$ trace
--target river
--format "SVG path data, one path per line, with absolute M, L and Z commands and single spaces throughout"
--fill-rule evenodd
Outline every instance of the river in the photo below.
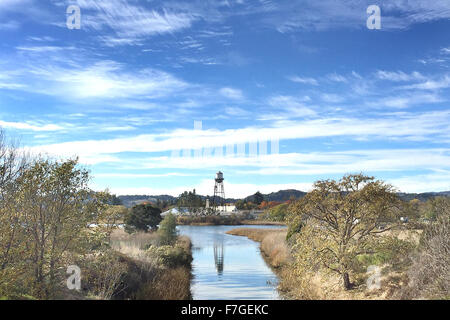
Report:
M 237 228 L 281 228 L 278 226 L 178 226 L 179 234 L 189 236 L 193 245 L 193 279 L 191 285 L 193 300 L 215 300 L 228 299 L 232 300 L 247 299 L 280 299 L 276 289 L 277 277 L 263 259 L 260 252 L 259 243 L 244 237 L 229 235 L 224 232 Z

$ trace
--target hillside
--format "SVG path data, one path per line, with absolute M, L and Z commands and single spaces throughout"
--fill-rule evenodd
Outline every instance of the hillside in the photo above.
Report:
M 123 205 L 127 207 L 131 207 L 137 204 L 139 204 L 143 202 L 151 202 L 155 203 L 158 200 L 163 201 L 174 202 L 178 199 L 177 198 L 169 195 L 158 195 L 154 196 L 150 195 L 121 195 L 117 197 L 122 201 Z
M 117 197 L 122 201 L 124 206 L 129 207 L 146 201 L 155 203 L 158 200 L 163 201 L 167 201 L 171 203 L 176 203 L 177 197 L 166 195 L 121 195 Z M 282 190 L 263 195 L 265 201 L 272 201 L 283 202 L 293 198 L 298 199 L 306 195 L 306 192 L 293 189 L 288 189 L 286 190 Z M 409 201 L 413 199 L 417 199 L 421 201 L 426 201 L 431 198 L 441 196 L 450 197 L 450 191 L 446 191 L 442 192 L 413 193 L 398 193 L 398 196 L 405 201 Z M 243 200 L 249 201 L 253 201 L 254 195 L 251 195 L 244 198 Z M 226 202 L 232 203 L 241 199 L 227 198 Z M 205 200 L 206 196 L 200 196 Z

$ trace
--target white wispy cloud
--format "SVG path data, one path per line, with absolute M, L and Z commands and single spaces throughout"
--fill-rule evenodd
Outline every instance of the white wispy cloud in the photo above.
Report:
M 297 83 L 308 84 L 317 86 L 318 85 L 318 81 L 316 79 L 308 77 L 291 76 L 287 78 L 289 79 L 289 80 Z
M 176 32 L 190 27 L 196 18 L 187 12 L 173 12 L 165 10 L 157 11 L 135 1 L 115 0 L 77 0 L 78 5 L 83 9 L 83 14 L 82 27 L 98 31 L 108 29 L 114 31 L 115 35 L 108 38 L 103 38 L 104 42 L 112 45 L 132 44 L 145 37 Z
M 429 79 L 424 82 L 419 83 L 405 86 L 403 88 L 407 89 L 411 89 L 432 90 L 436 90 L 446 88 L 450 88 L 450 75 L 446 75 L 437 80 Z
M 220 89 L 220 94 L 227 98 L 237 100 L 243 99 L 243 94 L 241 90 L 233 88 L 227 87 L 225 87 Z
M 170 172 L 158 174 L 144 173 L 118 175 L 114 173 L 97 175 L 98 178 L 118 177 L 138 179 L 177 176 L 186 173 L 185 169 L 215 170 L 218 166 L 227 172 L 232 171 L 234 175 L 245 176 L 251 181 L 256 179 L 250 176 L 260 177 L 267 176 L 301 177 L 302 182 L 292 183 L 267 184 L 245 183 L 235 183 L 232 178 L 227 178 L 227 196 L 236 197 L 242 197 L 259 191 L 267 193 L 285 189 L 310 190 L 313 182 L 321 177 L 340 176 L 351 173 L 363 172 L 379 176 L 385 172 L 397 173 L 398 177 L 385 179 L 400 191 L 410 192 L 444 191 L 449 189 L 450 167 L 450 149 L 440 148 L 419 149 L 382 149 L 299 153 L 277 154 L 261 156 L 257 158 L 241 157 L 228 157 L 198 158 L 192 159 L 163 157 L 142 159 L 142 165 L 138 168 L 145 171 L 166 168 L 184 170 L 180 172 Z M 114 192 L 120 194 L 166 194 L 177 195 L 184 191 L 185 186 L 167 188 L 112 188 Z M 199 183 L 193 184 L 188 187 L 194 188 L 201 194 L 209 194 L 213 188 L 213 179 L 204 179 Z M 417 170 L 431 172 L 426 174 L 416 174 Z M 198 173 L 191 173 L 198 176 Z
M 409 92 L 405 94 L 398 94 L 394 96 L 390 96 L 373 101 L 367 103 L 368 106 L 380 109 L 386 108 L 409 108 L 418 105 L 426 105 L 438 103 L 446 101 L 442 97 L 435 93 L 425 93 L 418 91 L 420 92 Z
M 397 82 L 405 82 L 421 80 L 426 80 L 426 78 L 420 73 L 415 71 L 410 74 L 405 73 L 401 71 L 388 71 L 378 70 L 376 74 L 377 78 L 383 80 L 387 80 Z
M 117 62 L 109 60 L 81 63 L 69 61 L 50 60 L 46 63 L 26 64 L 10 73 L 8 82 L 3 81 L 5 88 L 9 82 L 9 88 L 54 96 L 75 101 L 82 99 L 100 98 L 104 99 L 127 98 L 155 98 L 165 96 L 171 93 L 185 89 L 188 84 L 169 73 L 160 70 L 148 68 L 135 71 L 128 70 L 126 66 Z M 63 48 L 43 46 L 45 47 L 21 47 L 19 50 L 30 51 L 34 54 L 39 54 L 41 59 L 50 53 L 58 53 L 54 58 L 59 59 Z
M 244 143 L 254 141 L 270 141 L 274 139 L 286 140 L 344 136 L 356 139 L 363 137 L 390 139 L 399 139 L 413 141 L 424 141 L 429 140 L 436 143 L 441 139 L 448 139 L 449 131 L 448 125 L 450 118 L 450 111 L 409 114 L 384 118 L 369 119 L 339 118 L 321 119 L 297 121 L 284 121 L 272 127 L 263 128 L 259 127 L 249 127 L 240 129 L 216 130 L 205 130 L 201 131 L 180 129 L 161 134 L 144 134 L 131 137 L 103 140 L 77 141 L 32 147 L 30 151 L 39 152 L 45 152 L 61 156 L 68 156 L 77 155 L 91 157 L 114 154 L 125 152 L 159 152 L 183 149 L 198 149 Z
M 327 75 L 327 78 L 332 81 L 337 82 L 343 82 L 343 83 L 347 82 L 347 78 L 345 76 L 337 74 L 338 73 L 335 73 Z
M 277 1 L 276 9 L 271 12 L 270 18 L 267 18 L 263 21 L 283 33 L 292 32 L 298 30 L 327 30 L 333 28 L 346 28 L 351 29 L 366 28 L 366 21 L 368 17 L 366 11 L 369 6 L 374 4 L 372 0 L 350 1 L 344 1 L 324 0 L 320 1 L 312 0 L 307 0 L 299 2 L 293 1 L 282 1 Z M 445 20 L 450 17 L 450 3 L 447 1 L 441 1 L 413 0 L 407 1 L 399 0 L 385 1 L 376 4 L 380 6 L 382 14 L 382 30 L 406 29 L 413 25 L 432 21 Z
M 41 124 L 41 125 L 28 122 L 12 122 L 4 121 L 0 120 L 0 127 L 14 129 L 19 130 L 40 131 L 57 131 L 65 129 L 63 128 L 65 127 L 55 124 Z
M 317 114 L 315 110 L 307 105 L 306 105 L 310 100 L 309 96 L 300 97 L 286 96 L 274 96 L 269 98 L 268 105 L 271 107 L 269 112 L 258 115 L 258 120 L 277 120 L 292 119 L 309 117 L 314 116 Z

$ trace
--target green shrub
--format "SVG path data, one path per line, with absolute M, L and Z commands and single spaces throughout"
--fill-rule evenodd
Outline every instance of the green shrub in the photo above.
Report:
M 284 222 L 288 213 L 288 210 L 289 204 L 285 203 L 283 203 L 276 206 L 266 210 L 264 214 L 264 219 L 271 221 L 275 221 Z
M 167 245 L 159 246 L 155 246 L 151 245 L 146 251 L 147 254 L 154 259 L 159 266 L 167 268 L 174 268 L 180 266 L 188 266 L 191 262 L 192 258 L 190 254 L 186 250 L 179 246 L 171 246 Z
M 168 214 L 162 221 L 158 230 L 159 239 L 161 244 L 164 245 L 170 245 L 174 244 L 177 238 L 177 232 L 176 227 L 177 223 L 176 218 L 173 214 Z
M 216 216 L 179 216 L 177 220 L 178 224 L 183 225 L 199 224 L 214 225 L 242 225 L 242 218 L 235 215 L 227 216 L 220 216 L 214 215 Z

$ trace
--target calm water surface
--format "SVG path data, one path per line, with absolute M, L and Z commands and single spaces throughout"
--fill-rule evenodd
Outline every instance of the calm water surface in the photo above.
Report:
M 198 299 L 280 299 L 276 287 L 278 279 L 264 261 L 261 255 L 258 243 L 243 237 L 228 235 L 224 232 L 232 229 L 245 227 L 258 228 L 281 228 L 277 226 L 177 226 L 181 234 L 190 237 L 193 245 L 193 278 L 191 286 L 193 298 Z

